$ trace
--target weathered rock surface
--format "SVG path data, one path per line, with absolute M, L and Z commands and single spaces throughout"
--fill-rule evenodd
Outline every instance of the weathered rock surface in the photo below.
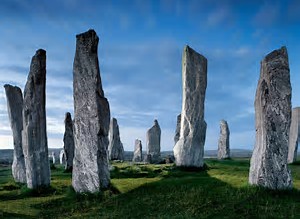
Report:
M 221 120 L 220 123 L 220 135 L 218 145 L 218 159 L 225 159 L 230 158 L 230 148 L 229 141 L 230 133 L 228 125 L 226 121 L 225 120 Z
M 104 97 L 104 93 L 102 89 L 98 59 L 98 44 L 99 38 L 94 30 L 90 30 L 76 36 L 76 52 L 73 67 L 73 81 L 74 103 L 74 136 L 75 150 L 72 175 L 72 184 L 76 192 L 98 192 L 102 188 L 107 188 L 110 182 L 110 175 L 108 167 L 108 138 L 110 118 L 110 110 L 108 100 Z
M 142 150 L 142 144 L 141 140 L 136 139 L 135 142 L 135 146 L 134 153 L 132 161 L 135 162 L 141 162 L 143 161 Z
M 256 140 L 254 150 L 252 155 L 249 176 L 249 183 L 255 185 L 266 187 L 270 189 L 288 189 L 292 188 L 292 180 L 290 171 L 287 166 L 288 146 L 288 141 L 291 118 L 291 93 L 290 74 L 287 51 L 285 47 L 282 47 L 281 49 L 273 51 L 262 60 L 261 65 L 260 77 L 256 91 L 255 104 L 256 134 Z
M 119 127 L 116 119 L 114 118 L 112 118 L 110 123 L 109 142 L 109 148 L 108 146 L 109 154 L 109 159 L 112 160 L 124 160 L 124 150 L 123 145 L 120 139 Z
M 175 146 L 176 144 L 180 138 L 180 134 L 181 120 L 181 115 L 180 113 L 177 117 L 177 122 L 175 134 L 174 138 Z
M 73 165 L 74 152 L 75 148 L 74 143 L 73 124 L 72 117 L 71 119 L 71 115 L 68 111 L 65 115 L 65 122 L 64 120 L 65 126 L 65 131 L 63 140 L 64 144 L 65 163 L 65 170 L 68 171 L 72 171 Z
M 63 165 L 65 165 L 66 164 L 65 153 L 64 149 L 60 151 L 60 155 L 59 156 L 60 160 L 60 164 Z
M 203 56 L 196 52 L 188 46 L 186 46 L 183 51 L 182 64 L 183 95 L 181 118 L 180 138 L 173 150 L 177 166 L 198 167 L 203 167 L 204 163 L 203 158 L 207 124 L 204 120 L 204 105 L 207 82 L 207 59 Z
M 23 150 L 25 158 L 27 185 L 30 188 L 37 188 L 41 186 L 50 186 L 50 169 L 48 155 L 48 150 L 46 126 L 46 118 L 45 103 L 46 99 L 45 95 L 46 81 L 46 50 L 39 49 L 32 59 L 29 73 L 24 91 L 23 114 L 23 127 L 22 136 Z
M 20 88 L 16 86 L 12 86 L 7 84 L 4 86 L 6 94 L 7 100 L 7 106 L 8 114 L 13 135 L 13 140 L 14 148 L 12 168 L 12 174 L 15 181 L 22 183 L 26 183 L 26 171 L 23 151 L 22 142 L 23 118 L 22 120 L 23 99 L 22 92 Z
M 160 162 L 161 159 L 160 154 L 160 148 L 161 130 L 157 120 L 154 120 L 154 125 L 148 130 L 146 135 L 147 145 L 147 155 L 150 155 L 152 159 L 147 161 L 151 163 L 156 163 Z
M 289 144 L 288 159 L 288 163 L 293 163 L 296 161 L 297 157 L 298 145 L 300 137 L 300 107 L 295 107 L 297 108 L 293 108 L 292 113 L 290 130 L 289 135 Z

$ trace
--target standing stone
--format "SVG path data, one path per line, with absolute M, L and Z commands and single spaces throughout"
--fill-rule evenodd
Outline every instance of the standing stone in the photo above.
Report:
M 157 120 L 154 120 L 154 125 L 148 130 L 146 135 L 147 143 L 147 157 L 151 157 L 151 159 L 147 161 L 149 162 L 152 163 L 158 163 L 161 161 L 160 152 L 160 148 L 161 130 Z
M 60 159 L 60 163 L 61 165 L 65 165 L 66 164 L 65 153 L 64 149 L 60 151 L 60 156 L 59 154 Z
M 109 142 L 109 148 L 108 146 L 109 154 L 109 159 L 112 160 L 124 160 L 124 150 L 123 145 L 120 139 L 119 128 L 117 121 L 115 118 L 112 118 L 110 123 Z
M 207 59 L 203 56 L 196 52 L 188 46 L 186 46 L 183 51 L 182 64 L 183 95 L 181 119 L 180 138 L 173 150 L 177 166 L 198 167 L 203 167 L 204 163 L 203 157 L 204 153 L 204 148 L 206 133 L 206 123 L 204 120 L 204 105 L 207 82 Z
M 107 151 L 109 142 L 108 138 L 110 118 L 110 112 L 108 100 L 104 97 L 104 93 L 102 89 L 98 59 L 98 44 L 99 38 L 94 30 L 90 30 L 76 36 L 76 52 L 73 67 L 73 80 L 74 102 L 74 134 L 75 152 L 73 164 L 72 179 L 72 184 L 76 192 L 97 192 L 104 188 L 108 188 L 110 181 L 110 175 L 108 167 L 108 156 Z
M 135 142 L 135 146 L 134 153 L 132 161 L 135 162 L 141 162 L 143 161 L 142 150 L 142 144 L 141 140 L 136 139 Z
M 55 158 L 55 154 L 56 153 L 52 152 L 50 158 L 51 156 L 51 160 L 52 164 L 55 164 L 56 160 Z
M 22 115 L 23 101 L 22 92 L 19 87 L 13 86 L 6 84 L 4 86 L 6 94 L 7 100 L 7 106 L 8 114 L 13 135 L 14 151 L 13 155 L 12 172 L 13 177 L 16 182 L 26 183 L 26 171 L 23 151 L 22 142 L 22 138 L 23 122 Z
M 73 126 L 73 122 L 71 116 L 71 115 L 68 111 L 65 115 L 65 131 L 63 140 L 64 144 L 64 148 L 65 160 L 66 160 L 65 165 L 65 170 L 69 172 L 71 172 L 73 167 L 74 149 L 75 149 L 74 143 Z
M 288 189 L 292 188 L 292 180 L 290 171 L 287 164 L 288 148 L 288 141 L 291 118 L 291 93 L 290 74 L 287 51 L 285 47 L 282 47 L 281 49 L 273 51 L 262 60 L 261 65 L 260 77 L 256 91 L 255 104 L 256 134 L 256 141 L 253 153 L 251 158 L 251 162 L 249 176 L 249 183 L 255 185 L 266 187 L 270 189 Z
M 295 107 L 297 108 L 293 108 L 292 113 L 291 123 L 289 135 L 289 144 L 288 159 L 288 163 L 294 163 L 297 159 L 297 154 L 298 146 L 300 135 L 300 107 Z
M 230 133 L 227 122 L 225 120 L 221 120 L 220 123 L 220 135 L 218 145 L 218 159 L 225 159 L 230 158 L 230 150 L 229 139 Z
M 181 115 L 180 113 L 177 117 L 177 122 L 175 134 L 174 138 L 175 146 L 176 144 L 180 138 L 180 133 L 181 119 Z
M 32 59 L 29 73 L 24 91 L 23 114 L 23 127 L 22 136 L 23 148 L 25 159 L 27 183 L 28 188 L 37 188 L 43 186 L 50 186 L 50 169 L 48 155 L 48 150 L 46 126 L 46 116 L 45 103 L 46 99 L 45 95 L 46 81 L 46 50 L 39 49 Z

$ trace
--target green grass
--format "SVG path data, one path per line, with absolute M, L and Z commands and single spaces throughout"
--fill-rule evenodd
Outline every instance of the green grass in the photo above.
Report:
M 300 164 L 291 165 L 294 183 L 294 189 L 290 191 L 272 191 L 248 185 L 249 159 L 236 159 L 219 161 L 214 159 L 206 159 L 207 170 L 183 170 L 171 165 L 133 165 L 129 163 L 113 163 L 114 169 L 111 173 L 111 186 L 109 190 L 96 194 L 76 194 L 71 187 L 71 173 L 64 173 L 63 168 L 59 166 L 52 170 L 51 181 L 51 187 L 37 191 L 28 190 L 24 185 L 13 183 L 10 167 L 0 167 L 0 218 L 300 218 Z

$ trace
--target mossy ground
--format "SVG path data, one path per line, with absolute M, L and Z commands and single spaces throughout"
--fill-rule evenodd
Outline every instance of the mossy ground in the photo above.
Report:
M 111 172 L 112 184 L 109 190 L 96 194 L 76 194 L 71 187 L 71 173 L 64 173 L 63 168 L 58 165 L 52 170 L 51 187 L 35 191 L 29 190 L 24 186 L 13 182 L 10 167 L 0 166 L 0 218 L 300 218 L 300 164 L 291 165 L 294 183 L 294 189 L 290 191 L 272 191 L 260 188 L 249 186 L 248 181 L 249 159 L 236 159 L 220 161 L 213 159 L 206 160 L 208 169 L 203 171 L 179 169 L 172 165 L 133 165 L 129 163 L 113 163 L 115 169 Z

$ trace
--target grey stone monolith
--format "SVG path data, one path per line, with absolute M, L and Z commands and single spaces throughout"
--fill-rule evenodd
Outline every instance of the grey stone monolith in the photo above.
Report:
M 56 162 L 55 156 L 55 152 L 52 152 L 50 156 L 52 164 L 55 164 Z
M 108 165 L 108 138 L 110 118 L 110 110 L 108 101 L 105 97 L 103 92 L 98 59 L 98 44 L 99 38 L 94 30 L 90 30 L 76 36 L 76 50 L 73 67 L 74 117 L 74 136 L 75 150 L 72 175 L 72 184 L 76 192 L 89 192 L 93 193 L 109 186 L 110 182 L 110 175 Z
M 46 125 L 46 112 L 45 108 L 46 98 L 46 50 L 39 49 L 33 57 L 31 63 L 30 70 L 24 91 L 23 112 L 23 127 L 22 136 L 23 150 L 25 158 L 27 186 L 33 189 L 50 185 L 50 168 L 48 156 L 48 149 Z
M 67 172 L 71 172 L 73 167 L 74 149 L 75 151 L 74 141 L 73 126 L 73 122 L 71 116 L 71 115 L 68 111 L 65 115 L 65 121 L 64 119 L 65 127 L 65 131 L 63 139 L 64 145 L 65 164 L 65 169 Z
M 174 138 L 175 146 L 176 144 L 180 138 L 180 133 L 181 119 L 181 115 L 180 113 L 177 117 L 176 129 Z
M 221 120 L 220 123 L 220 134 L 218 144 L 218 159 L 226 159 L 230 158 L 230 146 L 229 141 L 230 133 L 227 121 L 223 120 Z
M 7 109 L 13 136 L 14 152 L 13 154 L 12 173 L 15 182 L 26 183 L 26 171 L 23 151 L 22 142 L 23 118 L 22 120 L 23 99 L 22 92 L 19 87 L 6 84 L 4 86 L 6 94 L 7 102 Z
M 261 62 L 261 67 L 260 76 L 257 87 L 255 99 L 256 140 L 251 160 L 249 176 L 249 183 L 275 190 L 280 189 L 292 189 L 292 179 L 290 171 L 287 164 L 288 148 L 288 141 L 291 119 L 291 94 L 290 73 L 288 59 L 288 54 L 286 48 L 282 47 L 281 49 L 275 50 L 266 56 Z
M 148 130 L 146 134 L 147 146 L 147 156 L 148 158 L 150 154 L 151 159 L 147 161 L 149 162 L 152 163 L 158 163 L 161 161 L 160 152 L 161 148 L 160 146 L 161 134 L 161 130 L 157 120 L 155 118 L 154 123 L 154 125 Z
M 117 119 L 113 118 L 112 118 L 110 122 L 109 141 L 108 152 L 109 150 L 109 159 L 112 160 L 124 160 L 124 150 L 123 145 L 120 139 L 119 127 L 117 121 Z
M 63 165 L 65 165 L 66 164 L 65 153 L 64 149 L 60 151 L 60 155 L 59 156 L 60 160 L 60 164 Z
M 182 72 L 183 94 L 181 118 L 180 137 L 173 150 L 177 167 L 178 166 L 193 167 L 203 167 L 204 163 L 203 157 L 204 155 L 204 148 L 206 133 L 206 123 L 204 119 L 204 106 L 207 83 L 207 59 L 203 56 L 192 49 L 188 46 L 186 46 L 183 51 L 182 62 Z
M 297 108 L 293 108 L 292 113 L 290 130 L 289 135 L 289 144 L 288 159 L 288 163 L 292 163 L 296 162 L 297 158 L 298 145 L 300 137 L 300 107 L 295 107 Z
M 142 148 L 142 144 L 141 140 L 136 139 L 135 141 L 135 145 L 133 158 L 132 161 L 135 162 L 141 162 L 143 161 Z

